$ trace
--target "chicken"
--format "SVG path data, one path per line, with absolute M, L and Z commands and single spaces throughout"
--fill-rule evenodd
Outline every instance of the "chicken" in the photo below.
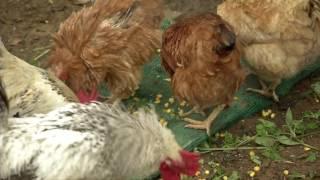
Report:
M 29 116 L 36 113 L 46 113 L 52 110 L 69 102 L 78 102 L 78 100 L 74 93 L 61 81 L 52 74 L 52 73 L 31 65 L 8 52 L 0 38 L 0 77 L 3 81 L 4 87 L 7 92 L 9 103 L 10 109 L 9 116 L 11 117 L 15 116 L 18 117 Z
M 161 45 L 160 43 L 161 39 L 160 22 L 163 16 L 161 0 L 125 0 L 121 1 L 115 0 L 98 0 L 90 7 L 85 8 L 77 12 L 72 14 L 65 22 L 60 25 L 60 30 L 54 35 L 55 45 L 48 61 L 48 67 L 74 91 L 82 102 L 89 99 L 94 100 L 98 99 L 97 86 L 105 82 L 111 93 L 109 98 L 109 102 L 113 102 L 125 99 L 132 95 L 138 87 L 141 79 L 142 68 L 145 63 L 149 62 L 152 56 Z
M 38 114 L 30 117 L 18 118 L 0 119 L 2 121 L 8 121 L 8 131 L 0 134 L 0 178 L 8 178 L 12 175 L 21 173 L 23 172 L 33 174 L 36 179 L 54 180 L 80 180 L 84 179 L 97 180 L 105 179 L 112 180 L 120 180 L 131 179 L 135 177 L 141 179 L 151 175 L 159 169 L 164 180 L 180 180 L 180 173 L 193 176 L 199 168 L 199 155 L 184 150 L 179 146 L 170 130 L 160 125 L 157 115 L 154 111 L 140 110 L 134 114 L 129 114 L 125 111 L 117 106 L 113 106 L 102 103 L 92 103 L 88 104 L 70 103 L 54 110 L 46 114 Z M 8 108 L 5 104 L 5 95 L 1 94 L 0 99 L 1 109 L 5 110 Z
M 186 116 L 195 111 L 200 113 L 205 109 L 213 106 L 216 107 L 205 121 L 197 121 L 187 118 L 185 120 L 190 123 L 187 127 L 202 129 L 206 129 L 208 134 L 210 134 L 210 128 L 211 124 L 220 112 L 228 105 L 232 102 L 235 93 L 245 78 L 246 74 L 240 65 L 240 53 L 237 40 L 231 26 L 218 16 L 212 13 L 206 13 L 182 19 L 173 25 L 164 32 L 162 48 L 161 53 L 163 66 L 171 77 L 171 84 L 174 95 L 180 101 L 186 101 L 195 108 L 183 115 Z
M 218 14 L 231 24 L 234 28 L 239 40 L 244 45 L 243 54 L 249 67 L 259 78 L 262 86 L 262 90 L 252 89 L 247 89 L 273 98 L 276 101 L 280 101 L 275 91 L 277 87 L 282 81 L 295 75 L 308 65 L 314 62 L 315 58 L 320 54 L 320 29 L 319 22 L 320 12 L 319 10 L 320 0 L 269 0 L 265 1 L 257 0 L 225 0 L 218 8 Z
M 1 134 L 7 131 L 8 127 L 8 123 L 7 119 L 8 115 L 8 110 L 9 104 L 8 100 L 7 95 L 4 88 L 3 82 L 1 79 L 0 90 L 0 134 Z

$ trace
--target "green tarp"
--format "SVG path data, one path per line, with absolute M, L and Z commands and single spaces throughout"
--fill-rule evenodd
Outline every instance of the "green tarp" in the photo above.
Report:
M 179 143 L 186 149 L 191 150 L 203 142 L 208 138 L 205 131 L 186 128 L 184 126 L 186 122 L 183 122 L 178 114 L 178 107 L 183 108 L 185 112 L 190 108 L 179 106 L 178 101 L 172 104 L 168 103 L 168 99 L 172 97 L 170 83 L 167 75 L 160 63 L 160 57 L 156 56 L 152 61 L 144 67 L 144 75 L 142 83 L 134 96 L 126 101 L 125 103 L 129 108 L 139 106 L 143 106 L 149 104 L 154 104 L 160 117 L 165 119 L 168 123 L 168 127 L 173 131 Z M 244 91 L 248 87 L 259 87 L 257 78 L 252 75 L 247 77 L 246 81 L 241 88 L 236 94 L 236 99 L 231 106 L 221 113 L 212 126 L 211 133 L 213 134 L 223 129 L 225 129 L 245 118 L 270 106 L 272 103 L 271 99 L 266 98 L 256 94 Z M 315 71 L 320 68 L 320 64 L 319 61 L 313 65 L 308 67 L 302 72 L 292 79 L 286 80 L 278 87 L 277 92 L 280 97 L 286 95 L 295 84 Z M 155 105 L 155 101 L 157 94 L 162 94 L 161 103 Z M 172 112 L 168 113 L 167 108 L 163 106 L 167 102 Z M 206 118 L 199 115 L 194 115 L 191 117 L 203 119 Z M 106 92 L 104 89 L 103 91 L 104 95 Z

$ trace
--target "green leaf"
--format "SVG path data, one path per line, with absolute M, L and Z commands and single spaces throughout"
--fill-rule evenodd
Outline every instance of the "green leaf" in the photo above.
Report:
M 294 124 L 292 112 L 290 108 L 289 107 L 286 113 L 286 123 L 289 129 L 291 136 L 296 137 L 296 132 L 294 130 Z
M 304 112 L 303 114 L 303 118 L 318 119 L 320 118 L 320 111 L 316 111 L 318 112 Z
M 237 144 L 238 144 L 240 140 L 239 141 L 239 137 L 234 137 L 231 133 L 227 132 L 225 132 L 224 135 L 224 139 L 223 144 L 224 142 L 223 146 L 224 148 L 233 147 Z
M 292 146 L 292 145 L 296 145 L 301 144 L 291 139 L 286 136 L 282 135 L 283 136 L 280 136 L 276 139 L 282 144 Z
M 255 156 L 250 156 L 250 160 L 254 162 L 255 164 L 259 165 L 263 164 L 262 163 L 259 157 L 259 156 L 253 155 Z
M 281 160 L 283 159 L 280 155 L 278 151 L 275 147 L 272 147 L 265 149 L 262 153 L 264 156 L 272 160 Z
M 231 175 L 229 175 L 231 176 L 227 178 L 230 180 L 239 180 L 240 178 L 240 176 L 238 172 L 237 171 L 233 171 Z
M 262 120 L 264 119 L 260 119 L 258 120 L 262 123 L 257 124 L 256 129 L 257 135 L 260 136 L 267 136 L 269 135 L 276 136 L 280 134 L 280 130 L 277 128 L 276 124 L 270 121 Z
M 293 125 L 293 117 L 292 112 L 290 108 L 289 107 L 286 113 L 286 122 L 289 127 L 292 127 Z
M 269 128 L 276 128 L 276 124 L 273 122 L 261 119 L 258 120 L 263 124 L 264 127 Z
M 261 136 L 263 137 L 256 137 L 255 142 L 260 145 L 267 147 L 273 146 L 275 142 L 275 138 L 274 140 L 272 137 Z
M 317 154 L 314 152 L 310 152 L 307 158 L 306 159 L 307 162 L 313 162 L 317 160 Z
M 311 122 L 306 124 L 306 129 L 308 130 L 312 130 L 316 129 L 320 127 L 319 123 L 315 122 Z

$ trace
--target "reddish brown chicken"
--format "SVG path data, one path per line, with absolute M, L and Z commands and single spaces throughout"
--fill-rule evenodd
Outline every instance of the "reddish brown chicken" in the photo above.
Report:
M 194 107 L 191 111 L 184 114 L 185 117 L 193 112 L 202 112 L 205 108 L 216 107 L 205 121 L 196 121 L 189 118 L 184 118 L 189 123 L 187 127 L 199 129 L 206 129 L 208 134 L 210 129 L 211 124 L 217 116 L 226 106 L 230 104 L 235 93 L 246 76 L 240 65 L 240 54 L 238 44 L 236 37 L 230 25 L 223 20 L 220 16 L 210 13 L 206 13 L 182 19 L 168 29 L 163 35 L 162 56 L 162 64 L 171 77 L 171 83 L 174 94 L 179 101 L 185 101 Z
M 59 31 L 54 35 L 55 45 L 48 62 L 48 67 L 59 77 L 64 80 L 69 87 L 77 94 L 81 102 L 96 100 L 98 95 L 97 90 L 97 86 L 102 83 L 106 84 L 111 93 L 110 102 L 127 98 L 137 89 L 141 78 L 141 72 L 142 66 L 150 60 L 156 49 L 160 47 L 161 35 L 159 28 L 162 17 L 162 0 L 124 0 L 120 1 L 116 0 L 98 0 L 90 7 L 85 8 L 73 14 L 61 25 Z

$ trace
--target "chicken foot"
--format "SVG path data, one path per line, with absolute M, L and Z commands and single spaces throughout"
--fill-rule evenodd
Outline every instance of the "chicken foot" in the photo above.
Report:
M 190 118 L 184 118 L 183 120 L 189 123 L 190 124 L 185 125 L 185 127 L 196 129 L 205 129 L 209 137 L 210 135 L 210 131 L 211 125 L 217 117 L 223 110 L 226 106 L 226 104 L 222 104 L 213 109 L 213 110 L 207 118 L 207 119 L 203 121 L 195 120 L 194 120 Z
M 184 117 L 191 115 L 193 113 L 198 113 L 204 116 L 205 114 L 203 110 L 199 107 L 198 106 L 194 106 L 192 109 L 187 112 L 184 113 L 179 116 Z
M 271 83 L 270 86 L 268 86 L 261 80 L 259 80 L 259 82 L 262 87 L 262 89 L 247 88 L 247 91 L 253 92 L 263 95 L 263 96 L 272 97 L 275 102 L 279 102 L 279 98 L 275 91 L 277 87 L 280 83 L 282 81 L 276 81 Z

